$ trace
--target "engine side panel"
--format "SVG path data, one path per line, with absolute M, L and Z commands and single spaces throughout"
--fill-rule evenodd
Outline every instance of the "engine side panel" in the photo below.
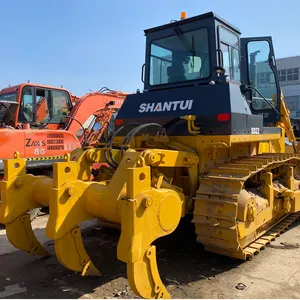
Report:
M 80 148 L 81 146 L 77 138 L 72 134 L 66 131 L 48 130 L 22 130 L 0 129 L 0 159 L 14 158 L 14 152 L 18 151 L 21 157 L 32 159 L 41 159 L 47 157 L 51 157 L 62 156 L 66 153 L 70 153 L 73 149 Z
M 246 99 L 242 95 L 240 91 L 239 85 L 228 83 L 210 85 L 186 87 L 178 89 L 173 89 L 154 91 L 134 94 L 127 97 L 116 119 L 122 119 L 124 124 L 137 123 L 142 124 L 156 122 L 166 127 L 168 135 L 175 136 L 190 135 L 187 129 L 186 121 L 179 119 L 186 115 L 196 115 L 195 125 L 201 127 L 201 134 L 206 135 L 225 135 L 248 134 L 253 134 L 264 133 L 263 120 L 262 116 L 252 115 Z

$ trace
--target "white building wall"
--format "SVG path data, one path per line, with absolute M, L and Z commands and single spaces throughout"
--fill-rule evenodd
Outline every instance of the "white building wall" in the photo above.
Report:
M 278 70 L 285 69 L 300 67 L 300 56 L 292 56 L 294 57 L 290 57 L 284 58 L 276 59 L 276 63 L 277 67 Z
M 290 57 L 278 59 L 277 58 L 276 62 L 280 84 L 282 90 L 288 107 L 291 113 L 291 117 L 300 116 L 300 56 L 293 56 L 295 57 Z

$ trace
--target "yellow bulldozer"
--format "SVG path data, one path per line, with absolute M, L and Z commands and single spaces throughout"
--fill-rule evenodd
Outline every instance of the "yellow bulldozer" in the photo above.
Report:
M 26 175 L 26 161 L 16 153 L 14 159 L 4 161 L 4 180 L 1 184 L 0 222 L 6 225 L 7 237 L 14 246 L 30 253 L 44 256 L 49 255 L 34 236 L 27 213 L 31 209 L 43 206 L 50 206 L 50 212 L 46 230 L 47 236 L 54 241 L 56 256 L 62 265 L 83 275 L 97 275 L 101 270 L 95 266 L 85 250 L 78 224 L 86 220 L 97 219 L 105 225 L 120 227 L 120 237 L 116 251 L 117 258 L 127 264 L 127 277 L 132 290 L 141 298 L 171 298 L 160 277 L 157 265 L 154 241 L 173 232 L 183 218 L 191 216 L 198 242 L 203 244 L 208 251 L 243 260 L 250 259 L 263 249 L 300 217 L 300 157 L 296 150 L 295 138 L 278 80 L 275 57 L 271 37 L 240 38 L 240 30 L 213 13 L 209 12 L 188 19 L 183 12 L 180 20 L 146 30 L 146 57 L 142 72 L 144 90 L 127 96 L 115 120 L 115 130 L 100 147 L 74 150 L 71 154 L 66 154 L 64 162 L 56 162 L 53 166 L 53 177 Z M 289 138 L 293 150 L 288 153 L 285 146 L 285 138 Z M 103 165 L 97 170 L 92 169 L 95 163 Z

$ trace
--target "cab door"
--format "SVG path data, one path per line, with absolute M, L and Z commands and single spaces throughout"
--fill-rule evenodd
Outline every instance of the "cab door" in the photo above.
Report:
M 273 47 L 272 38 L 270 37 L 255 37 L 251 38 L 241 38 L 241 75 L 242 91 L 250 105 L 252 113 L 255 114 L 263 115 L 264 119 L 264 124 L 275 123 L 280 120 L 280 89 L 277 72 L 276 63 Z

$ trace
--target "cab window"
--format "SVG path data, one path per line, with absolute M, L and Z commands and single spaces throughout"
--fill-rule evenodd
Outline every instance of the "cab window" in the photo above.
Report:
M 70 110 L 70 98 L 67 92 L 41 88 L 28 86 L 23 88 L 19 113 L 19 122 L 42 123 L 60 123 L 65 122 L 64 116 L 68 114 Z
M 49 90 L 41 89 L 36 89 L 36 121 L 37 123 L 41 123 L 49 121 L 50 119 L 49 105 L 50 99 L 50 92 Z
M 278 107 L 277 98 L 277 85 L 275 75 L 275 73 L 270 64 L 270 53 L 271 49 L 268 41 L 263 40 L 261 41 L 252 41 L 247 44 L 248 60 L 248 74 L 249 82 L 254 89 L 252 93 L 252 109 L 257 110 L 271 109 L 271 108 L 266 101 L 273 105 L 273 106 Z
M 150 75 L 149 82 L 151 86 L 170 83 L 174 83 L 206 78 L 210 75 L 209 62 L 209 54 L 208 35 L 207 28 L 205 28 L 184 32 L 183 33 L 178 27 L 174 35 L 153 41 L 150 46 Z
M 239 64 L 240 60 L 239 47 L 239 39 L 237 35 L 228 30 L 221 26 L 219 26 L 219 31 L 220 49 L 222 54 L 223 62 L 223 67 L 226 71 L 226 73 L 228 80 L 233 81 L 240 81 L 240 68 Z
M 20 123 L 21 122 L 25 123 L 28 122 L 33 122 L 34 120 L 34 100 L 32 90 L 34 90 L 30 87 L 25 87 L 24 89 L 23 87 L 21 102 L 18 119 Z
M 69 109 L 70 101 L 69 96 L 66 92 L 53 90 L 52 93 L 52 114 L 51 119 L 52 119 L 51 123 L 58 123 L 65 122 L 65 120 L 64 116 L 68 114 L 69 113 Z

